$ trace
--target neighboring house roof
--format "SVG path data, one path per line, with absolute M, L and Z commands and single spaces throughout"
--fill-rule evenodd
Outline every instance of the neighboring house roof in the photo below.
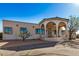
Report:
M 46 18 L 39 22 L 39 24 L 40 24 L 45 21 L 47 20 L 54 19 L 52 20 L 56 19 L 59 19 L 66 20 L 68 23 L 69 19 L 58 17 L 53 17 L 51 18 Z

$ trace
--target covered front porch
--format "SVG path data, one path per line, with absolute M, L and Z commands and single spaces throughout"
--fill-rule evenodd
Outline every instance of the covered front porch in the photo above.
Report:
M 48 41 L 59 41 L 64 39 L 67 38 L 68 31 L 67 28 L 67 23 L 58 21 L 59 22 L 51 21 L 53 22 L 48 22 L 44 24 L 42 24 L 41 28 L 45 30 L 45 34 L 44 34 L 43 38 Z

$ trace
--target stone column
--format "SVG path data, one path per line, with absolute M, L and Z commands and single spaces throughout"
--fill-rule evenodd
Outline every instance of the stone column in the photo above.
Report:
M 56 37 L 58 37 L 58 24 L 56 24 Z
M 69 35 L 68 32 L 68 27 L 66 23 L 66 35 L 67 39 Z
M 46 24 L 44 24 L 45 32 L 45 37 L 47 37 L 46 28 Z

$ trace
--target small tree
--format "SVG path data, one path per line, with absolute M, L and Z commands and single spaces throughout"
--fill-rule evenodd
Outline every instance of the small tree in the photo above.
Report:
M 19 36 L 21 37 L 23 41 L 27 38 L 31 37 L 30 36 L 30 33 L 28 32 L 23 33 L 21 32 Z
M 74 16 L 70 16 L 68 24 L 69 36 L 69 40 L 72 40 L 73 34 L 76 33 L 77 29 L 78 31 L 79 23 L 79 18 Z

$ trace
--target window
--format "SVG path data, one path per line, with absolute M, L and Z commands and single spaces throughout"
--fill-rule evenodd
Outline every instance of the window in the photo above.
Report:
M 38 29 L 35 30 L 36 34 L 40 34 L 40 30 Z
M 44 34 L 44 29 L 36 29 L 35 32 L 36 30 L 36 34 Z
M 22 27 L 20 28 L 20 32 L 24 33 L 27 32 L 27 29 Z
M 44 34 L 44 29 L 39 29 L 41 30 L 41 34 Z
M 4 33 L 8 34 L 12 34 L 12 27 L 4 27 Z

